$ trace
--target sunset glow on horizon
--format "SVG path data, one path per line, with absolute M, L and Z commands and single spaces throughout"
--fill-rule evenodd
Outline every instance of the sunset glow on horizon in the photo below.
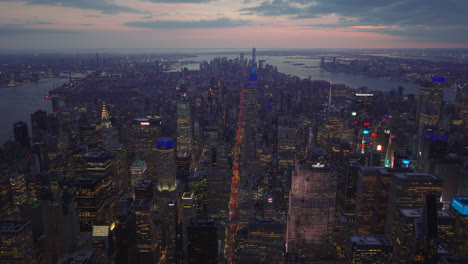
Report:
M 371 0 L 358 0 L 354 1 L 328 0 L 305 1 L 301 0 L 154 0 L 117 0 L 113 1 L 97 0 L 76 1 L 72 0 L 0 0 L 0 49 L 120 48 L 244 48 L 254 46 L 266 48 L 468 48 L 468 36 L 462 33 L 468 29 L 468 19 L 458 11 L 468 7 L 468 2 L 461 0 L 453 0 L 445 6 L 436 0 L 425 1 L 421 0 L 410 1 L 398 0 L 387 3 L 377 3 Z

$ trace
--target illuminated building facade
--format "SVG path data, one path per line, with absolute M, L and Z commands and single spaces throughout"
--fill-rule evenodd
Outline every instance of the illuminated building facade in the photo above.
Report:
M 138 160 L 133 163 L 132 164 L 130 168 L 131 174 L 131 185 L 134 186 L 141 180 L 147 178 L 147 172 L 146 174 L 147 168 L 146 163 L 142 160 Z
M 10 181 L 9 178 L 5 177 L 0 177 L 0 216 L 6 216 L 12 204 L 11 191 Z
M 451 211 L 455 216 L 454 240 L 453 241 L 451 251 L 456 256 L 466 256 L 466 252 L 468 252 L 468 197 L 464 196 L 458 196 L 452 198 Z
M 184 83 L 180 82 L 177 88 L 177 123 L 176 154 L 177 164 L 179 168 L 187 170 L 190 168 L 191 161 L 193 153 L 192 146 L 193 148 L 192 135 L 191 113 L 190 106 L 190 101 L 187 94 L 187 89 Z
M 335 216 L 336 190 L 336 182 L 330 176 L 330 170 L 324 159 L 325 154 L 310 160 L 304 161 L 297 161 L 294 169 L 292 173 L 292 180 L 291 189 L 289 197 L 289 212 L 288 212 L 286 240 L 287 245 L 286 252 L 295 252 L 311 261 L 319 257 L 327 252 L 327 241 L 332 232 Z
M 144 160 L 146 162 L 147 168 L 148 177 L 153 179 L 157 179 L 156 171 L 156 167 L 157 167 L 155 155 L 156 151 L 156 141 L 161 135 L 161 131 L 162 119 L 159 117 L 146 117 L 144 118 L 137 118 L 133 120 L 130 126 L 130 141 L 128 145 L 129 152 L 137 154 L 137 158 Z
M 286 170 L 292 168 L 294 165 L 296 153 L 296 143 L 297 133 L 295 128 L 291 127 L 278 126 L 278 143 L 277 148 L 278 162 L 278 166 L 281 171 L 281 169 Z
M 377 203 L 376 196 L 377 175 L 378 175 L 377 169 L 374 167 L 360 167 L 358 175 L 356 197 L 355 224 L 356 233 L 361 234 L 373 234 L 374 232 L 373 218 L 374 214 L 374 208 Z
M 260 263 L 283 264 L 283 258 L 285 235 L 285 224 L 278 221 L 272 219 L 258 218 L 256 219 L 249 219 L 248 232 L 248 248 L 255 248 L 259 249 Z
M 2 220 L 0 223 L 0 263 L 9 264 L 36 264 L 34 244 L 31 223 L 30 221 L 12 221 Z
M 10 175 L 11 195 L 12 193 L 13 204 L 17 206 L 24 204 L 27 200 L 28 199 L 27 194 L 27 189 L 24 174 L 20 173 L 14 173 Z
M 385 231 L 394 242 L 396 238 L 398 214 L 399 209 L 405 208 L 409 209 L 422 207 L 425 203 L 427 193 L 428 194 L 432 194 L 439 198 L 443 181 L 438 177 L 432 174 L 416 172 L 398 172 L 392 174 L 392 178 L 389 193 L 389 198 Z
M 157 167 L 156 174 L 158 181 L 158 191 L 174 191 L 176 188 L 176 164 L 174 148 L 174 140 L 168 137 L 164 137 L 158 139 L 156 143 L 156 155 Z
M 337 210 L 343 215 L 350 216 L 348 217 L 353 218 L 355 212 L 356 206 L 356 195 L 358 176 L 360 165 L 357 161 L 351 161 L 345 161 L 343 167 L 342 175 L 340 180 L 342 181 L 338 182 L 337 203 Z
M 135 213 L 136 228 L 135 241 L 139 261 L 137 263 L 154 263 L 158 260 L 159 256 L 158 242 L 156 239 L 156 232 L 155 217 L 153 211 L 153 205 L 152 200 L 148 199 L 136 199 L 131 203 L 131 208 Z

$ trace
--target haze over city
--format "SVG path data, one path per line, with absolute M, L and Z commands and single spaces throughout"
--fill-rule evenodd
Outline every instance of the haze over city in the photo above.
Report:
M 463 10 L 468 9 L 468 2 L 461 0 L 438 1 L 434 0 L 422 0 L 408 1 L 404 0 L 386 1 L 361 0 L 355 1 L 331 0 L 256 0 L 136 0 L 86 0 L 82 1 L 68 0 L 0 0 L 0 49 L 133 48 L 250 48 L 254 46 L 265 48 L 464 48 L 468 47 L 468 35 L 461 33 L 468 30 L 468 18 Z

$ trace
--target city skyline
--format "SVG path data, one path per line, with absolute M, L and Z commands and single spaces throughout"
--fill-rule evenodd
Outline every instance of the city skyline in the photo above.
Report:
M 468 7 L 468 3 L 458 0 L 452 0 L 448 2 L 430 1 L 393 1 L 384 3 L 366 0 L 353 1 L 327 0 L 308 1 L 300 0 L 267 0 L 263 1 L 249 0 L 239 1 L 217 0 L 140 0 L 136 1 L 120 0 L 115 1 L 27 0 L 0 0 L 0 49 L 118 48 L 242 48 L 256 46 L 266 48 L 468 48 L 468 37 L 459 33 L 468 30 L 468 19 L 460 11 Z

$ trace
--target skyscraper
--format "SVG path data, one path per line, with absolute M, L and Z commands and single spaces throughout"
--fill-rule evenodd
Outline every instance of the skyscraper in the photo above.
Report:
M 28 148 L 30 147 L 30 143 L 28 131 L 28 127 L 26 123 L 22 121 L 17 121 L 19 122 L 14 123 L 13 128 L 14 137 L 15 141 L 19 143 L 25 147 Z
M 174 191 L 176 188 L 176 168 L 174 146 L 174 140 L 168 137 L 158 138 L 156 144 L 156 153 L 157 169 L 156 174 L 158 181 L 158 191 Z
M 442 180 L 438 177 L 431 174 L 415 172 L 408 172 L 404 173 L 393 173 L 389 193 L 389 199 L 385 231 L 392 241 L 395 241 L 396 237 L 396 224 L 397 222 L 399 209 L 406 208 L 410 209 L 413 208 L 419 208 L 424 205 L 427 194 L 433 194 L 437 197 L 440 197 L 440 195 L 442 184 Z
M 389 259 L 392 255 L 393 247 L 393 243 L 384 235 L 366 235 L 358 234 L 350 237 L 348 244 L 348 263 L 357 264 L 383 264 L 388 263 Z
M 176 154 L 177 164 L 180 169 L 188 170 L 190 166 L 192 157 L 192 148 L 193 144 L 192 139 L 192 128 L 191 119 L 190 102 L 188 97 L 187 92 L 186 84 L 181 81 L 177 87 L 177 127 L 176 150 Z
M 289 197 L 289 209 L 287 223 L 287 235 L 286 233 L 287 252 L 295 252 L 311 261 L 327 254 L 327 247 L 328 237 L 331 235 L 335 217 L 336 191 L 336 181 L 331 179 L 329 165 L 326 160 L 327 153 L 323 150 L 319 149 L 315 149 L 311 151 L 308 161 L 298 160 L 292 173 L 292 180 L 291 189 Z
M 34 241 L 33 241 L 31 225 L 30 221 L 0 221 L 0 263 L 17 264 L 33 264 L 37 263 L 35 257 Z

